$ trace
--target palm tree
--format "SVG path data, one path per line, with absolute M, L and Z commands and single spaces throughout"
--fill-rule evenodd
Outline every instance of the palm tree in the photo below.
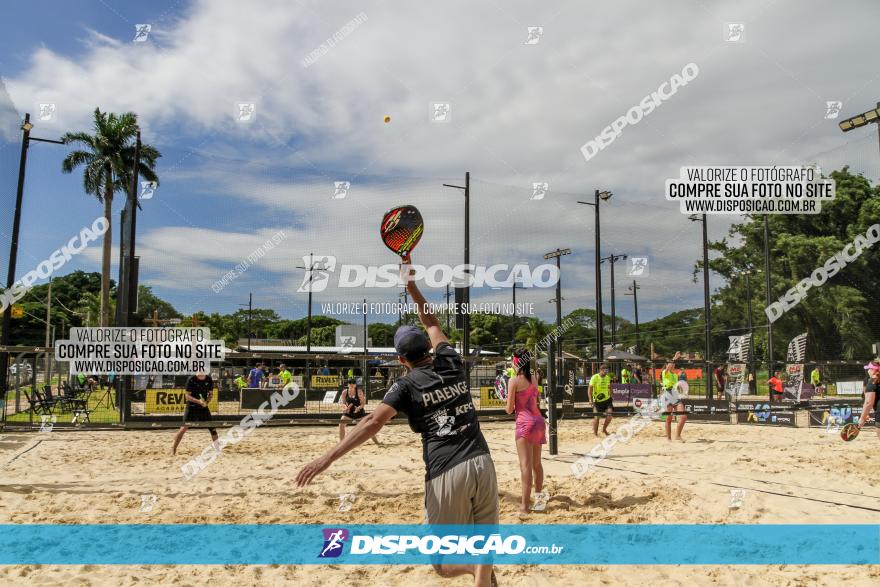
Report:
M 94 112 L 94 136 L 84 132 L 66 133 L 63 137 L 64 142 L 83 145 L 84 150 L 75 150 L 69 153 L 62 162 L 62 172 L 70 173 L 79 166 L 84 166 L 83 183 L 85 192 L 95 196 L 103 205 L 103 213 L 109 228 L 103 236 L 101 293 L 100 306 L 100 326 L 108 326 L 110 322 L 110 273 L 112 238 L 111 220 L 113 195 L 117 192 L 125 193 L 129 190 L 134 165 L 135 141 L 139 128 L 136 114 L 129 112 L 120 115 L 102 112 L 97 107 Z M 158 182 L 155 167 L 156 160 L 162 155 L 154 148 L 142 143 L 138 165 L 138 174 L 148 181 Z
M 524 325 L 517 330 L 516 335 L 517 339 L 524 340 L 527 348 L 534 348 L 549 332 L 548 326 L 538 318 L 529 318 Z

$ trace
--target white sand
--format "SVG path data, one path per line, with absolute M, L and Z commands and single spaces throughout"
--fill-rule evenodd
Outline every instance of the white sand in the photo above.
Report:
M 419 438 L 405 426 L 393 425 L 381 433 L 382 447 L 366 444 L 336 464 L 303 491 L 291 483 L 300 466 L 337 441 L 335 427 L 263 428 L 237 445 L 227 447 L 222 456 L 193 480 L 183 480 L 179 467 L 207 446 L 207 431 L 190 429 L 176 457 L 169 456 L 174 431 L 115 432 L 57 431 L 46 434 L 3 434 L 0 438 L 0 523 L 313 523 L 346 525 L 356 523 L 418 523 L 422 522 L 423 468 Z M 849 444 L 823 430 L 688 423 L 685 443 L 666 442 L 660 422 L 651 425 L 626 444 L 618 444 L 600 468 L 577 480 L 570 473 L 569 464 L 596 444 L 586 420 L 560 422 L 560 455 L 546 458 L 547 488 L 552 497 L 545 513 L 517 514 L 519 485 L 512 423 L 483 423 L 498 471 L 502 523 L 880 523 L 880 513 L 860 508 L 880 508 L 877 467 L 880 442 L 871 429 Z M 132 585 L 155 584 L 200 585 L 469 585 L 468 579 L 442 580 L 427 567 L 279 566 L 17 566 L 0 568 L 0 584 L 75 585 Z M 498 567 L 500 584 L 540 587 L 552 585 L 704 585 L 859 585 L 880 584 L 880 567 L 756 566 L 569 566 L 513 567 Z M 356 493 L 358 498 L 350 512 L 338 513 L 339 493 Z M 747 489 L 742 508 L 730 509 L 730 487 Z M 140 512 L 142 494 L 158 497 L 150 513 Z M 677 544 L 674 550 L 699 549 L 700 544 Z M 846 549 L 847 544 L 829 544 L 829 549 Z

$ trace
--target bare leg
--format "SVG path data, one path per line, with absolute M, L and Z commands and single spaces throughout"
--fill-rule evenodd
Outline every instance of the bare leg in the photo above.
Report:
M 676 409 L 678 413 L 678 419 L 675 440 L 681 440 L 681 435 L 685 424 L 687 420 L 687 415 L 683 404 L 679 404 Z
M 595 412 L 594 418 L 593 421 L 593 428 L 594 436 L 598 436 L 599 420 L 598 412 Z
M 603 432 L 606 436 L 609 434 L 608 429 L 613 417 L 612 414 L 612 410 L 609 408 L 606 412 L 606 414 L 603 426 Z
M 180 442 L 181 442 L 183 436 L 188 428 L 186 425 L 183 425 L 178 431 L 175 437 L 172 450 L 172 455 L 176 455 L 176 451 Z
M 435 571 L 441 576 L 445 578 L 450 578 L 467 574 L 474 575 L 474 587 L 490 587 L 492 584 L 493 565 L 433 565 Z
M 534 484 L 536 492 L 542 492 L 544 480 L 544 473 L 541 459 L 542 445 L 540 444 L 532 444 L 532 467 Z
M 666 416 L 665 426 L 666 436 L 668 440 L 671 440 L 671 427 L 672 419 L 673 417 L 671 413 Z
M 516 444 L 521 474 L 522 491 L 520 513 L 528 513 L 530 504 L 531 492 L 533 478 L 532 473 L 533 464 L 532 463 L 532 448 L 526 439 L 522 438 L 516 440 Z
M 346 427 L 347 425 L 346 421 L 341 421 L 338 428 L 339 434 L 339 440 L 341 441 L 344 439 L 346 431 Z

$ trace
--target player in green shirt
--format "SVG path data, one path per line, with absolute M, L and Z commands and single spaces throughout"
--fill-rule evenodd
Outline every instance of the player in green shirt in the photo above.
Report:
M 825 386 L 820 382 L 822 381 L 820 369 L 818 365 L 811 371 L 810 377 L 810 382 L 814 389 L 814 395 L 824 395 L 825 390 Z
M 292 376 L 290 372 L 284 363 L 279 366 L 280 370 L 279 375 L 281 379 L 282 387 L 287 386 L 292 380 Z
M 620 382 L 622 384 L 630 384 L 630 380 L 631 376 L 630 371 L 624 366 L 621 371 Z
M 598 437 L 599 417 L 600 413 L 605 412 L 605 418 L 603 428 L 603 432 L 606 436 L 609 434 L 608 427 L 612 420 L 613 402 L 611 387 L 611 376 L 608 374 L 606 365 L 603 363 L 599 365 L 599 372 L 593 375 L 589 381 L 588 396 L 593 405 L 593 411 L 594 415 L 593 426 L 594 435 Z
M 672 411 L 678 412 L 678 417 L 675 440 L 682 440 L 681 435 L 685 424 L 687 420 L 684 403 L 680 397 L 676 389 L 676 385 L 679 379 L 675 371 L 675 366 L 673 362 L 669 362 L 663 370 L 661 374 L 661 379 L 663 390 L 661 398 L 661 406 L 664 412 L 667 412 L 665 426 L 667 439 L 672 441 L 671 428 L 673 415 Z

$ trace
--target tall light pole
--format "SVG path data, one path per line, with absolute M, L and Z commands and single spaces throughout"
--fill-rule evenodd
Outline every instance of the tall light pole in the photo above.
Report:
M 243 304 L 239 304 L 240 307 L 248 307 L 247 327 L 248 333 L 248 352 L 251 352 L 252 322 L 251 324 L 253 306 L 252 302 L 253 298 L 253 294 L 249 292 L 249 302 L 246 306 Z
M 66 144 L 62 141 L 30 137 L 30 132 L 34 126 L 30 121 L 30 114 L 26 113 L 21 125 L 22 135 L 18 180 L 11 237 L 6 289 L 8 290 L 15 284 L 15 278 L 24 186 L 28 148 L 31 141 L 43 142 L 57 144 Z M 12 305 L 11 303 L 3 310 L 2 325 L 2 334 L 0 334 L 0 346 L 10 346 L 10 332 L 12 325 Z M 0 357 L 0 389 L 4 394 L 7 390 L 7 379 L 9 356 L 8 352 L 1 352 Z
M 633 280 L 633 284 L 628 288 L 628 292 L 623 295 L 632 295 L 634 304 L 635 327 L 636 339 L 636 353 L 634 354 L 640 355 L 640 336 L 638 312 L 637 292 L 641 287 L 637 284 L 636 280 Z
M 612 196 L 612 192 L 595 190 L 594 197 L 594 202 L 590 202 L 578 201 L 579 204 L 594 206 L 595 224 L 595 278 L 596 284 L 595 288 L 596 306 L 597 346 L 597 359 L 600 363 L 603 359 L 604 350 L 603 347 L 603 315 L 601 293 L 601 271 L 600 267 L 601 263 L 600 230 L 600 208 L 599 204 L 600 200 L 605 201 L 609 200 Z
M 615 297 L 615 281 L 614 266 L 617 260 L 624 260 L 628 258 L 627 254 L 619 255 L 612 254 L 612 255 L 601 259 L 600 262 L 608 261 L 610 265 L 611 291 L 611 345 L 613 349 L 616 342 L 616 320 Z
M 704 351 L 705 377 L 707 398 L 711 398 L 710 387 L 710 380 L 711 376 L 710 367 L 710 362 L 711 346 L 710 342 L 711 330 L 711 318 L 710 297 L 709 274 L 708 242 L 707 225 L 707 215 L 702 213 L 702 216 L 694 215 L 689 215 L 689 220 L 702 223 L 703 272 L 704 300 L 705 347 Z
M 469 225 L 469 206 L 470 184 L 470 172 L 465 172 L 465 185 L 461 186 L 446 184 L 441 184 L 445 187 L 448 187 L 463 190 L 465 202 L 464 217 L 464 258 L 465 272 L 470 273 Z M 463 356 L 465 360 L 465 368 L 468 385 L 470 384 L 470 341 L 470 320 L 468 311 L 462 316 L 463 324 Z M 470 287 L 468 283 L 464 289 L 464 304 L 469 304 L 469 298 Z

